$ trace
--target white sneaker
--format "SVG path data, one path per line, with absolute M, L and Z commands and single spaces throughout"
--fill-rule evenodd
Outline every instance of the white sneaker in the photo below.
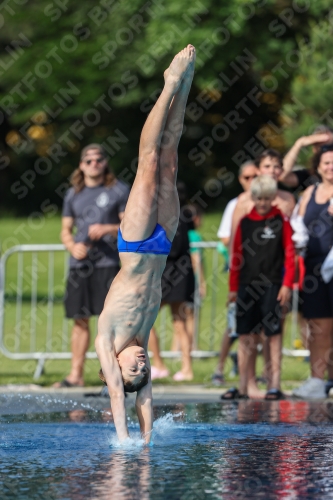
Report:
M 326 385 L 324 380 L 314 377 L 309 377 L 301 386 L 297 388 L 292 391 L 292 395 L 304 399 L 325 399 L 326 397 L 325 385 Z

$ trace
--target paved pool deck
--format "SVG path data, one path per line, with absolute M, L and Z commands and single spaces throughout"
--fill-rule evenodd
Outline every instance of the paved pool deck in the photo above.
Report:
M 101 387 L 68 388 L 58 389 L 47 387 L 42 387 L 34 384 L 26 385 L 9 385 L 0 386 L 0 415 L 26 414 L 56 412 L 66 412 L 78 409 L 104 410 L 110 408 L 109 397 L 101 397 Z M 220 396 L 228 389 L 224 388 L 208 388 L 202 385 L 176 385 L 178 386 L 158 385 L 154 384 L 153 391 L 154 405 L 158 406 L 181 403 L 213 403 L 221 402 Z M 126 401 L 126 406 L 133 406 L 135 401 L 135 394 L 128 394 Z M 287 398 L 292 393 L 285 391 Z
M 58 389 L 33 385 L 8 385 L 0 386 L 0 415 L 13 414 L 66 411 L 70 411 L 76 409 L 94 409 L 98 410 L 110 408 L 109 397 L 100 397 L 101 387 L 68 388 Z M 200 385 L 181 385 L 177 386 L 153 385 L 153 391 L 154 405 L 165 405 L 179 403 L 209 403 L 219 401 L 220 396 L 227 389 L 221 388 L 206 388 Z M 130 406 L 134 405 L 135 398 L 136 394 L 128 394 L 125 405 Z

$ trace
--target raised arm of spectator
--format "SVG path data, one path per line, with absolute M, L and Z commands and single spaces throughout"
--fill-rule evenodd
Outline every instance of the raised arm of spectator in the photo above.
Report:
M 120 441 L 123 441 L 129 437 L 126 414 L 125 403 L 125 396 L 122 376 L 116 355 L 113 343 L 113 338 L 110 332 L 110 322 L 108 318 L 108 315 L 102 312 L 99 318 L 98 325 L 98 334 L 95 340 L 95 347 L 103 372 L 110 396 L 112 413 L 117 435 Z
M 291 171 L 294 167 L 300 152 L 302 148 L 307 146 L 314 145 L 322 145 L 333 141 L 333 137 L 331 133 L 320 133 L 299 138 L 294 144 L 285 156 L 283 160 L 283 171 L 279 179 L 279 181 L 289 187 L 296 187 L 299 185 L 299 181 L 297 175 Z

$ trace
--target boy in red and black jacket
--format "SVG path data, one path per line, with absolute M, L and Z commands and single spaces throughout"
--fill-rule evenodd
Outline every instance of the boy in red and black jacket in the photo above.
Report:
M 232 250 L 229 285 L 230 289 L 228 298 L 229 302 L 236 301 L 237 332 L 239 336 L 239 359 L 240 387 L 239 391 L 232 389 L 226 393 L 224 399 L 229 399 L 237 397 L 247 397 L 248 367 L 250 357 L 257 344 L 252 336 L 258 334 L 263 330 L 268 339 L 269 343 L 272 376 L 269 389 L 266 395 L 266 399 L 275 400 L 283 397 L 280 388 L 281 358 L 282 344 L 282 307 L 287 305 L 290 300 L 295 271 L 294 246 L 291 238 L 292 234 L 292 229 L 289 222 L 278 208 L 271 206 L 277 192 L 277 185 L 275 180 L 268 176 L 259 176 L 251 183 L 251 195 L 255 205 L 251 212 L 240 221 L 236 232 Z

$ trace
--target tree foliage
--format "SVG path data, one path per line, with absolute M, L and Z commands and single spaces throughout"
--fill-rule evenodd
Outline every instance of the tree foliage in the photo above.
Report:
M 333 33 L 333 16 L 330 20 L 326 16 L 318 22 L 312 22 L 309 37 L 309 43 L 304 43 L 303 39 L 298 39 L 299 65 L 293 75 L 290 87 L 290 94 L 286 98 L 282 109 L 285 125 L 285 135 L 287 144 L 291 145 L 299 136 L 311 134 L 317 125 L 324 124 L 333 127 L 332 91 L 331 90 L 333 78 L 333 60 L 330 47 L 330 43 Z M 303 159 L 308 155 L 304 151 Z
M 284 103 L 284 116 L 293 119 L 293 95 L 300 94 L 304 75 L 319 89 L 320 82 L 315 81 L 315 73 L 306 63 L 328 52 L 327 40 L 295 66 L 295 51 L 300 43 L 308 47 L 320 17 L 327 14 L 324 1 L 287 2 L 280 0 L 236 0 L 222 3 L 211 0 L 190 0 L 176 1 L 147 0 L 83 2 L 76 0 L 43 0 L 27 2 L 12 0 L 0 11 L 0 130 L 1 202 L 3 207 L 21 212 L 39 209 L 46 197 L 59 206 L 62 200 L 57 188 L 66 182 L 72 170 L 76 167 L 80 148 L 90 142 L 103 142 L 109 146 L 111 168 L 130 182 L 133 178 L 140 132 L 145 119 L 163 84 L 163 73 L 174 54 L 188 43 L 194 43 L 198 54 L 197 67 L 185 123 L 186 127 L 179 151 L 180 175 L 188 184 L 190 196 L 200 189 L 208 204 L 225 203 L 238 189 L 237 183 L 223 182 L 223 167 L 235 173 L 242 157 L 254 155 L 260 148 L 269 144 L 284 149 L 284 141 L 279 131 L 284 122 L 279 114 Z M 320 109 L 312 91 L 299 98 L 307 101 L 308 109 Z M 222 193 L 207 188 L 207 180 L 222 179 Z

